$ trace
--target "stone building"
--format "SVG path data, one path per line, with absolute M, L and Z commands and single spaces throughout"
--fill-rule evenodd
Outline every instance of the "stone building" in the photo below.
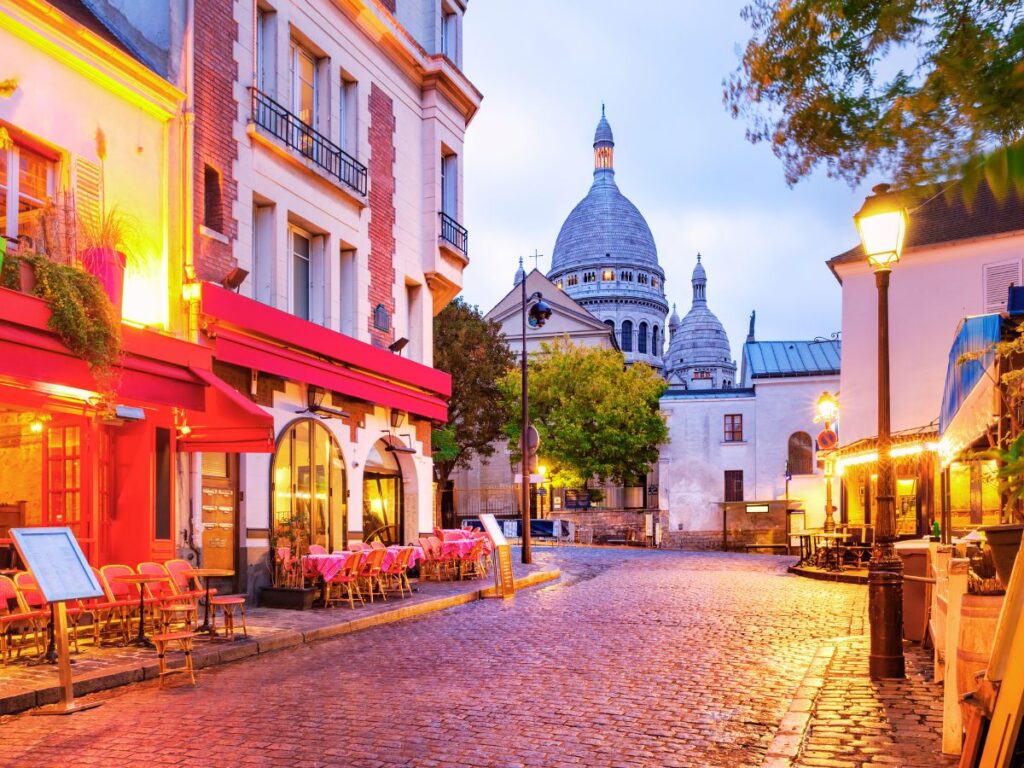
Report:
M 549 279 L 579 304 L 612 329 L 628 362 L 645 362 L 660 371 L 662 367 L 665 321 L 668 311 L 664 288 L 664 272 L 659 263 L 654 239 L 644 217 L 632 202 L 621 193 L 616 183 L 613 159 L 614 145 L 612 130 L 602 108 L 602 115 L 595 132 L 593 182 L 588 193 L 572 210 L 563 224 L 555 242 Z

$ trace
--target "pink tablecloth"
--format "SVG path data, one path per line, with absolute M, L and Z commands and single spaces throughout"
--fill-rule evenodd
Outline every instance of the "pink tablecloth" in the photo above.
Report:
M 304 571 L 310 577 L 321 577 L 325 581 L 329 581 L 335 577 L 352 555 L 357 553 L 344 550 L 340 550 L 330 554 L 310 554 L 303 557 Z M 391 567 L 403 547 L 395 545 L 387 548 L 381 569 L 385 570 Z M 421 547 L 412 547 L 409 563 L 410 568 L 425 556 Z

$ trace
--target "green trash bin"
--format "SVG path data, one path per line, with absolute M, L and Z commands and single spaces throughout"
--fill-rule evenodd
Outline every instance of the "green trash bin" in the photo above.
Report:
M 903 638 L 915 642 L 923 642 L 927 629 L 929 584 L 919 581 L 905 579 L 903 583 Z M 930 552 L 929 541 L 924 538 L 896 542 L 895 548 L 903 563 L 904 576 L 930 577 Z

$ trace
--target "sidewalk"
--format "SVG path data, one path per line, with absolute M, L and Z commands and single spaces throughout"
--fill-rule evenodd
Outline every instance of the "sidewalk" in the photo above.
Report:
M 917 644 L 905 643 L 906 678 L 902 680 L 871 681 L 867 674 L 870 639 L 866 634 L 829 641 L 821 645 L 769 749 L 761 768 L 809 768 L 823 766 L 831 768 L 862 768 L 875 765 L 902 766 L 906 768 L 933 768 L 957 765 L 958 758 L 941 754 L 942 703 L 942 685 L 934 682 L 931 655 Z
M 232 642 L 197 640 L 193 655 L 195 667 L 201 669 L 328 638 L 472 602 L 493 591 L 493 577 L 457 582 L 413 581 L 414 595 L 405 599 L 392 598 L 352 609 L 342 607 L 304 611 L 249 607 L 246 618 L 250 637 Z M 72 654 L 75 697 L 157 677 L 157 659 L 154 650 L 134 647 L 94 646 L 88 632 L 82 632 L 81 654 Z M 0 668 L 0 716 L 59 701 L 57 668 L 51 665 L 28 666 L 23 660 Z M 520 589 L 559 579 L 561 571 L 551 566 L 514 564 L 516 588 Z M 183 663 L 180 654 L 172 654 L 170 667 Z

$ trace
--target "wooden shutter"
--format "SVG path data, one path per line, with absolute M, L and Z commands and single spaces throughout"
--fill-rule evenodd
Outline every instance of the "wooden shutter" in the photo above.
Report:
M 1021 286 L 1021 264 L 1019 260 L 983 265 L 984 312 L 1000 312 L 1006 309 L 1009 285 Z
M 75 157 L 74 164 L 74 178 L 73 183 L 75 207 L 80 218 L 90 222 L 95 225 L 99 222 L 101 215 L 101 171 L 99 165 L 79 157 Z

